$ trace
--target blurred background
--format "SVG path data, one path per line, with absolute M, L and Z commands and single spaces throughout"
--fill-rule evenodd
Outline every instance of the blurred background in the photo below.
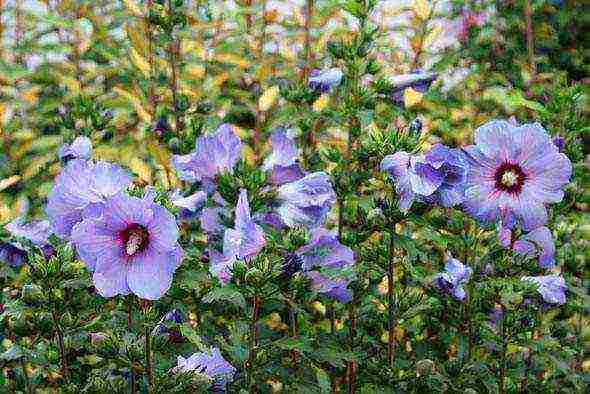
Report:
M 311 70 L 337 66 L 330 55 L 330 44 L 350 38 L 350 32 L 358 28 L 337 0 L 146 1 L 0 0 L 0 223 L 15 217 L 24 199 L 31 199 L 34 214 L 38 214 L 60 165 L 56 150 L 80 134 L 92 138 L 95 157 L 116 161 L 130 168 L 142 182 L 174 189 L 179 182 L 169 163 L 170 154 L 190 152 L 196 136 L 225 121 L 237 125 L 242 138 L 250 143 L 245 156 L 254 163 L 266 148 L 266 135 L 275 127 L 286 124 L 296 127 L 313 110 L 321 125 L 316 128 L 317 142 L 337 145 L 343 133 L 334 126 L 322 127 L 321 119 L 328 102 L 324 95 L 305 112 L 284 98 L 285 89 L 305 83 Z M 474 128 L 492 117 L 515 117 L 521 121 L 540 120 L 552 134 L 564 136 L 571 161 L 581 163 L 588 152 L 587 96 L 590 18 L 589 1 L 525 0 L 415 0 L 380 1 L 372 20 L 382 32 L 374 46 L 379 69 L 375 79 L 411 72 L 436 72 L 439 76 L 429 91 L 405 98 L 405 107 L 398 112 L 383 108 L 383 119 L 363 119 L 363 129 L 385 131 L 403 127 L 418 116 L 430 143 L 442 140 L 452 145 L 470 144 Z M 587 211 L 587 202 L 578 201 L 575 210 Z M 577 169 L 586 173 L 586 163 Z

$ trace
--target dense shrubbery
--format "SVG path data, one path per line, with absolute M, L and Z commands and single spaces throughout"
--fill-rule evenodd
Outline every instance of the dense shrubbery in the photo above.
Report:
M 281 2 L 246 0 L 233 2 L 125 0 L 121 2 L 43 2 L 29 10 L 20 1 L 5 7 L 0 23 L 0 123 L 2 150 L 0 154 L 0 328 L 0 390 L 7 392 L 486 392 L 584 392 L 588 384 L 588 252 L 587 85 L 588 78 L 587 7 L 575 1 L 416 1 L 402 7 L 397 2 L 370 0 Z

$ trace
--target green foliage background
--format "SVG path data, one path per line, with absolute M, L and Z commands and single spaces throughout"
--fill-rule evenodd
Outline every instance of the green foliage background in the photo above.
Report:
M 316 0 L 277 2 L 264 0 L 74 1 L 0 1 L 0 224 L 15 218 L 25 199 L 31 202 L 33 216 L 43 217 L 43 206 L 54 179 L 61 169 L 56 150 L 81 134 L 92 138 L 95 158 L 119 162 L 137 175 L 137 186 L 155 185 L 161 190 L 186 189 L 169 163 L 171 155 L 191 152 L 196 137 L 225 121 L 237 126 L 245 147 L 246 167 L 260 164 L 268 149 L 268 135 L 279 125 L 295 126 L 304 142 L 304 166 L 329 171 L 349 196 L 344 210 L 349 222 L 359 223 L 391 189 L 375 170 L 382 157 L 404 144 L 391 138 L 418 116 L 424 124 L 418 147 L 423 150 L 439 141 L 458 147 L 472 143 L 474 129 L 490 119 L 515 117 L 520 122 L 539 121 L 552 135 L 565 137 L 565 150 L 575 169 L 565 200 L 554 208 L 551 221 L 557 244 L 557 260 L 572 292 L 571 305 L 539 317 L 534 330 L 514 332 L 514 341 L 503 348 L 503 362 L 509 363 L 508 392 L 583 392 L 588 387 L 590 331 L 588 327 L 589 141 L 588 105 L 590 5 L 584 0 L 379 1 L 369 20 L 380 29 L 369 41 L 375 58 L 362 64 L 376 86 L 385 77 L 419 69 L 436 71 L 440 78 L 426 94 L 407 97 L 404 111 L 385 102 L 364 83 L 356 93 L 365 108 L 358 112 L 359 166 L 354 179 L 336 163 L 346 150 L 348 134 L 342 114 L 351 99 L 344 90 L 332 95 L 305 95 L 304 86 L 310 71 L 337 65 L 338 49 L 353 44 L 361 30 L 351 15 L 367 1 Z M 336 336 L 328 337 L 334 306 L 322 300 L 298 305 L 300 339 L 289 334 L 288 318 L 276 299 L 264 311 L 261 336 L 269 340 L 257 377 L 260 391 L 327 392 L 338 386 L 345 390 L 344 370 L 350 358 L 362 359 L 364 368 L 358 371 L 359 392 L 498 391 L 495 375 L 498 349 L 470 348 L 463 334 L 467 329 L 463 307 L 455 305 L 443 330 L 439 318 L 446 313 L 447 303 L 422 290 L 439 268 L 442 253 L 450 248 L 483 265 L 494 258 L 493 244 L 484 242 L 474 257 L 472 239 L 491 239 L 494 231 L 480 230 L 461 216 L 438 210 L 427 214 L 431 227 L 426 231 L 416 222 L 400 226 L 398 236 L 405 256 L 396 279 L 410 288 L 399 300 L 396 349 L 401 353 L 394 368 L 383 368 L 387 338 L 384 287 L 387 235 L 361 226 L 345 235 L 346 243 L 354 246 L 366 265 L 360 308 L 358 348 L 343 348 L 348 314 L 344 307 L 336 306 Z M 49 272 L 14 272 L 1 267 L 3 324 L 0 387 L 23 391 L 36 387 L 47 392 L 127 390 L 120 369 L 139 367 L 143 355 L 127 351 L 137 346 L 142 334 L 124 334 L 124 301 L 89 297 L 83 266 L 67 255 Z M 218 343 L 236 365 L 246 362 L 248 294 L 214 285 L 199 260 L 206 242 L 200 233 L 184 230 L 189 260 L 180 271 L 170 295 L 158 309 L 179 307 L 191 318 L 178 329 L 186 340 L 169 354 L 166 343 L 156 343 L 158 369 L 165 371 L 174 365 L 176 355 L 198 350 L 205 338 Z M 60 377 L 49 308 L 67 294 L 70 305 L 60 310 L 75 377 L 65 383 Z M 67 284 L 58 291 L 48 303 L 19 303 L 23 297 L 33 297 L 23 285 L 51 280 L 57 274 Z M 499 281 L 474 290 L 494 298 L 496 285 L 505 304 L 518 304 L 523 290 Z M 485 23 L 470 27 L 464 39 L 453 38 L 465 9 L 486 14 Z M 483 342 L 492 334 L 484 329 L 490 305 L 479 305 L 480 311 L 470 316 Z M 534 378 L 524 384 L 521 377 L 528 366 L 527 351 L 535 354 Z M 161 392 L 185 387 L 162 376 Z M 98 346 L 90 339 L 98 332 L 107 332 L 107 339 Z M 159 134 L 155 130 L 159 122 L 167 123 L 168 130 Z M 292 357 L 300 357 L 301 366 L 292 367 Z M 474 352 L 471 362 L 464 362 L 466 352 Z

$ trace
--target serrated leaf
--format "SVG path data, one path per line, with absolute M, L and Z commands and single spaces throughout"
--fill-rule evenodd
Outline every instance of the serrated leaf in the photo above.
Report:
M 187 339 L 194 345 L 196 346 L 199 351 L 206 351 L 209 349 L 206 345 L 201 339 L 200 337 L 188 323 L 184 323 L 180 325 L 180 331 L 183 336 Z
M 240 308 L 245 309 L 246 307 L 246 301 L 244 297 L 241 293 L 230 286 L 226 286 L 219 288 L 215 289 L 208 293 L 203 299 L 203 303 L 224 302 L 228 302 Z

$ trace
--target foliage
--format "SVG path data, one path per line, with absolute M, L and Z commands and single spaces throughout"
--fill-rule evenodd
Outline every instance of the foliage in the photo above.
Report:
M 0 247 L 14 244 L 26 252 L 26 262 L 18 268 L 0 262 L 0 392 L 208 392 L 501 392 L 584 392 L 589 383 L 588 164 L 588 5 L 574 0 L 429 1 L 315 0 L 277 2 L 265 0 L 211 1 L 205 0 L 39 1 L 0 2 L 0 225 Z M 394 152 L 425 153 L 438 143 L 460 148 L 474 143 L 475 129 L 495 117 L 522 123 L 540 122 L 552 137 L 560 138 L 574 170 L 561 201 L 550 206 L 548 226 L 555 241 L 555 269 L 544 270 L 533 260 L 503 248 L 494 224 L 480 225 L 459 206 L 445 208 L 419 199 L 406 211 L 400 205 L 397 181 L 381 170 L 382 160 Z M 4 227 L 29 207 L 28 216 L 42 219 L 56 177 L 67 164 L 57 151 L 80 136 L 90 137 L 93 146 L 92 159 L 118 163 L 134 175 L 129 194 L 141 198 L 153 192 L 157 203 L 176 215 L 184 257 L 170 288 L 160 300 L 146 301 L 131 294 L 102 298 L 80 252 L 66 239 L 50 238 L 51 254 Z M 285 199 L 266 165 L 274 146 L 270 138 L 278 130 L 296 141 L 299 151 L 296 161 L 306 173 L 326 173 L 334 194 L 325 223 L 338 247 L 353 251 L 355 263 L 306 270 L 292 257 L 314 242 L 314 232 L 304 227 L 274 228 L 258 218 L 278 210 Z M 209 179 L 187 182 L 174 164 L 176 155 L 189 155 L 222 124 L 230 124 L 243 146 L 238 164 L 211 177 L 216 188 L 195 211 L 219 209 L 221 227 L 239 230 L 237 202 L 245 189 L 253 221 L 264 230 L 265 243 L 259 254 L 233 260 L 230 283 L 212 272 L 216 254 L 224 253 L 223 234 L 207 232 L 198 216 L 186 216 L 173 191 L 187 197 L 210 186 Z M 178 371 L 176 357 L 208 352 L 215 347 L 236 370 L 227 384 L 201 366 L 191 371 Z M 450 297 L 436 285 L 449 253 L 473 271 L 464 284 L 465 300 Z M 567 285 L 567 302 L 557 306 L 543 302 L 535 286 L 520 277 L 559 274 Z M 311 271 L 328 280 L 343 281 L 350 302 L 341 302 L 315 286 Z M 415 84 L 399 90 L 390 77 L 420 72 L 436 74 L 436 80 L 424 90 Z M 320 90 L 308 82 L 319 72 L 337 68 L 342 72 L 338 82 Z M 169 318 L 173 310 L 182 318 Z

